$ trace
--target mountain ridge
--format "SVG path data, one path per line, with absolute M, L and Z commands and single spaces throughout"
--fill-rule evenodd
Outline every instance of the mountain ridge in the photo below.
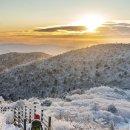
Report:
M 107 45 L 98 45 L 82 49 L 80 49 L 68 52 L 67 53 L 52 57 L 44 61 L 40 61 L 32 63 L 28 65 L 20 66 L 9 71 L 10 72 L 0 74 L 0 93 L 4 96 L 9 99 L 15 100 L 33 97 L 37 97 L 41 98 L 48 97 L 63 97 L 69 92 L 78 89 L 85 90 L 94 87 L 103 85 L 113 87 L 117 87 L 125 89 L 130 89 L 130 81 L 129 83 L 130 77 L 130 44 L 109 44 Z M 18 95 L 14 94 L 18 92 Z
M 11 53 L 1 54 L 0 57 L 0 62 L 1 60 L 0 65 L 0 72 L 2 72 L 2 71 L 10 69 L 17 66 L 18 65 L 26 64 L 32 62 L 40 60 L 43 60 L 52 56 L 44 53 L 36 52 L 26 53 L 10 52 Z

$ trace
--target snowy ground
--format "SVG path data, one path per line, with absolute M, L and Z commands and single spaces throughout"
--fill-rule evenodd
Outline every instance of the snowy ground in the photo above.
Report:
M 126 127 L 128 130 L 129 126 L 130 118 L 130 91 L 118 89 L 116 88 L 112 88 L 101 86 L 103 87 L 93 88 L 84 92 L 81 94 L 79 90 L 76 91 L 66 97 L 66 99 L 49 99 L 51 98 L 45 99 L 40 99 L 32 98 L 28 100 L 22 100 L 15 102 L 9 103 L 2 101 L 2 105 L 15 107 L 13 106 L 21 106 L 26 105 L 31 108 L 33 104 L 37 105 L 38 109 L 41 109 L 41 102 L 42 103 L 46 100 L 52 101 L 52 102 L 51 106 L 42 106 L 44 108 L 46 115 L 51 116 L 53 117 L 53 121 L 52 123 L 54 130 L 106 130 L 111 130 L 113 126 L 116 129 L 125 130 Z M 0 128 L 1 126 L 3 130 L 18 130 L 12 125 L 5 125 L 5 121 L 1 117 L 7 118 L 8 117 L 4 115 L 0 115 Z M 4 123 L 3 128 L 2 126 Z
M 9 120 L 7 118 L 9 117 L 6 117 L 6 114 L 0 114 L 0 130 L 21 130 L 17 128 L 12 124 L 6 124 L 6 120 Z
M 3 123 L 3 116 L 4 115 L 0 114 L 0 130 L 2 129 Z

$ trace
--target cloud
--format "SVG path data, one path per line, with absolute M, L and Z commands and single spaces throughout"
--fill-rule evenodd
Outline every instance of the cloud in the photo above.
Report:
M 40 43 L 38 44 L 45 43 L 45 44 L 48 43 L 49 44 L 54 43 L 59 45 L 64 44 L 65 46 L 69 46 L 72 45 L 77 47 L 82 46 L 82 47 L 89 44 L 100 43 L 106 43 L 125 42 L 130 42 L 130 23 L 122 22 L 108 22 L 106 23 L 105 23 L 101 26 L 97 28 L 95 32 L 87 32 L 87 27 L 83 26 L 66 26 L 68 25 L 60 26 L 45 27 L 37 28 L 35 31 L 34 29 L 26 31 L 16 32 L 0 33 L 0 42 L 3 43 L 7 42 L 18 43 L 26 43 L 26 42 L 31 44 Z
M 105 23 L 105 24 L 97 29 L 97 32 L 100 34 L 105 35 L 103 36 L 108 35 L 106 36 L 110 35 L 108 36 L 113 37 L 115 36 L 120 38 L 121 37 L 130 37 L 130 23 Z
M 75 36 L 77 37 L 79 36 L 80 38 L 87 37 L 85 38 L 91 37 L 89 38 L 94 37 L 107 37 L 105 36 L 114 37 L 130 37 L 130 23 L 122 22 L 107 22 L 105 23 L 101 26 L 96 29 L 96 32 L 89 34 L 91 33 L 87 32 L 87 27 L 85 26 L 66 26 L 68 25 L 61 26 L 57 26 L 47 27 L 39 28 L 33 31 L 36 32 L 43 33 L 45 34 L 39 36 L 42 37 L 42 36 L 47 37 L 44 35 L 50 35 L 51 38 L 51 34 L 55 33 L 58 35 L 53 37 L 65 37 L 70 38 L 70 37 L 74 38 Z M 67 33 L 67 37 L 66 35 Z
M 42 32 L 51 32 L 64 31 L 68 31 L 73 32 L 71 31 L 78 32 L 85 31 L 86 29 L 86 27 L 84 26 L 52 26 L 54 27 L 50 27 L 40 28 L 33 31 Z

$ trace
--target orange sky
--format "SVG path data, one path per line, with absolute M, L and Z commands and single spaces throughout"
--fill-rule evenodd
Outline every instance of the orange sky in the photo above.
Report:
M 130 23 L 125 21 L 120 21 L 122 22 L 108 22 L 104 23 L 98 27 L 96 28 L 94 32 L 87 32 L 87 28 L 86 26 L 70 25 L 61 25 L 48 27 L 34 28 L 27 30 L 28 29 L 24 30 L 20 31 L 21 30 L 16 31 L 12 31 L 0 32 L 0 43 L 16 43 L 35 44 L 55 44 L 72 48 L 76 48 L 85 47 L 89 45 L 100 43 L 117 43 L 115 42 L 121 43 L 121 42 L 125 43 L 129 43 L 130 41 Z
M 130 4 L 130 0 L 108 0 L 110 1 L 102 0 L 54 0 L 50 0 L 46 1 L 42 0 L 0 0 L 0 44 L 7 43 L 11 44 L 12 43 L 21 44 L 25 43 L 26 44 L 51 44 L 63 46 L 70 48 L 74 48 L 85 47 L 89 45 L 103 43 L 129 43 L 130 41 L 130 13 L 129 15 L 130 10 L 129 6 Z M 90 20 L 90 18 L 84 18 L 93 15 L 101 15 L 105 21 L 99 26 L 96 25 L 95 31 L 91 32 L 93 28 L 96 23 L 100 22 L 101 18 L 97 19 Z M 79 23 L 77 24 L 71 24 L 73 23 Z

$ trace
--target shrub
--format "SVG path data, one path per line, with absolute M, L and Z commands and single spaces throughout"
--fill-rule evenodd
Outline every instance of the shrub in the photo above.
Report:
M 5 114 L 5 118 L 6 124 L 13 124 L 14 120 L 14 117 L 13 112 L 6 112 Z
M 52 102 L 51 100 L 46 100 L 42 102 L 41 105 L 42 106 L 51 106 Z
M 24 101 L 20 100 L 18 102 L 17 100 L 15 107 L 18 108 L 23 108 L 25 104 Z
M 112 113 L 117 113 L 117 108 L 112 104 L 108 106 L 108 111 Z

